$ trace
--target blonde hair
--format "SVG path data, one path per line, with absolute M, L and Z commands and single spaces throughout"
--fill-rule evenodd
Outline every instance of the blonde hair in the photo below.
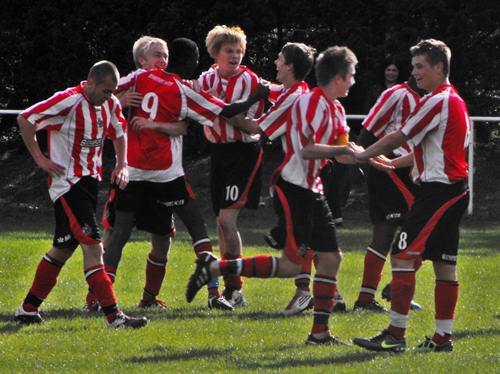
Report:
M 205 42 L 207 50 L 210 56 L 214 59 L 219 52 L 221 47 L 224 43 L 231 43 L 229 44 L 237 43 L 241 46 L 244 55 L 246 48 L 246 36 L 243 30 L 238 26 L 229 27 L 225 25 L 218 25 L 208 32 Z
M 148 52 L 152 45 L 159 44 L 165 47 L 168 55 L 168 50 L 166 42 L 162 39 L 155 37 L 149 36 L 145 35 L 147 36 L 143 36 L 136 40 L 133 46 L 133 59 L 135 64 L 137 68 L 141 68 L 141 65 L 138 58 L 143 56 Z

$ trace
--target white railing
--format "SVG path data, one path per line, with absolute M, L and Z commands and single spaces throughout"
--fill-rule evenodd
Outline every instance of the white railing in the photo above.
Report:
M 470 198 L 467 212 L 469 216 L 473 214 L 473 198 L 474 176 L 475 169 L 474 164 L 474 126 L 475 122 L 500 122 L 500 117 L 489 117 L 471 116 L 471 127 L 470 144 L 468 152 L 469 168 L 468 184 L 470 191 Z M 15 115 L 21 113 L 21 110 L 0 110 L 0 115 Z M 351 114 L 346 116 L 348 120 L 363 120 L 367 115 L 363 115 Z

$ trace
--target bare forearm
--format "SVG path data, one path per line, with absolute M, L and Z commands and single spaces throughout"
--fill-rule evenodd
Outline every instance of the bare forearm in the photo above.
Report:
M 304 159 L 323 159 L 335 157 L 350 154 L 346 146 L 333 146 L 322 144 L 311 144 L 313 143 L 307 145 L 302 149 L 301 154 Z
M 36 134 L 35 127 L 28 121 L 22 116 L 18 116 L 17 119 L 23 141 L 34 160 L 38 162 L 44 156 L 40 148 L 36 138 Z
M 123 135 L 123 136 L 116 139 L 113 142 L 116 155 L 116 159 L 117 165 L 115 166 L 126 166 L 127 164 L 127 146 L 126 135 Z
M 362 154 L 362 159 L 368 160 L 369 158 L 374 157 L 380 155 L 386 154 L 405 143 L 407 141 L 407 137 L 400 131 L 397 131 L 390 134 L 379 140 L 366 149 Z
M 392 160 L 391 162 L 394 167 L 397 168 L 409 167 L 413 165 L 413 159 L 414 161 L 413 154 L 414 153 L 409 153 L 411 154 L 404 155 Z

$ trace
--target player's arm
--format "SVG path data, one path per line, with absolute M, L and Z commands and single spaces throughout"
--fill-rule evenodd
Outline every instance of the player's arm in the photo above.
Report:
M 149 120 L 142 117 L 136 116 L 129 122 L 134 130 L 139 131 L 147 129 L 159 132 L 166 134 L 170 136 L 177 136 L 186 135 L 189 124 L 187 121 L 169 122 L 160 122 Z
M 270 91 L 268 87 L 260 83 L 257 86 L 256 92 L 252 95 L 245 101 L 239 101 L 229 104 L 224 107 L 222 111 L 219 115 L 226 118 L 230 118 L 240 113 L 247 112 L 254 104 L 260 100 L 266 99 L 269 95 Z
M 116 164 L 111 176 L 111 183 L 116 183 L 122 190 L 127 186 L 129 179 L 127 167 L 127 139 L 126 134 L 122 134 L 124 135 L 113 140 L 113 143 L 116 155 Z
M 51 175 L 58 176 L 63 175 L 65 171 L 64 167 L 52 161 L 43 154 L 40 148 L 36 138 L 36 127 L 21 115 L 18 115 L 17 120 L 23 141 L 34 160 L 39 167 Z
M 311 142 L 301 149 L 301 153 L 302 157 L 307 160 L 316 159 L 324 159 L 331 158 L 335 157 L 336 159 L 340 156 L 348 156 L 353 154 L 352 150 L 348 146 L 344 145 L 330 145 L 315 143 Z M 347 158 L 341 157 L 339 158 L 343 161 L 339 161 L 340 162 L 347 160 Z M 349 163 L 355 163 L 354 162 L 347 162 Z M 350 160 L 353 158 L 351 156 Z
M 139 93 L 132 90 L 128 90 L 122 93 L 118 93 L 117 96 L 120 102 L 122 108 L 133 107 L 138 107 L 141 105 L 143 96 Z
M 373 144 L 365 150 L 361 152 L 352 148 L 354 153 L 357 160 L 361 162 L 367 162 L 370 158 L 384 154 L 386 154 L 397 148 L 407 142 L 409 138 L 400 130 L 398 130 L 384 137 Z
M 246 117 L 242 114 L 238 114 L 238 115 L 231 117 L 228 121 L 232 126 L 247 133 L 252 135 L 261 133 L 261 131 L 258 123 L 257 120 Z
M 414 161 L 413 152 L 411 152 L 411 153 L 401 156 L 392 160 L 391 159 L 391 163 L 394 168 L 401 168 L 408 167 L 412 166 Z

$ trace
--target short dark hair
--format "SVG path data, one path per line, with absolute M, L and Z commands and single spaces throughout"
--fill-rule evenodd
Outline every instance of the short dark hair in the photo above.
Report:
M 199 56 L 199 52 L 197 44 L 193 40 L 186 38 L 181 37 L 173 40 L 169 45 L 170 54 L 169 59 L 168 69 L 176 70 L 183 69 L 188 65 L 194 65 L 194 68 L 196 68 L 198 62 Z
M 342 46 L 334 46 L 328 48 L 322 52 L 320 54 L 316 60 L 315 71 L 316 79 L 319 86 L 326 86 L 336 75 L 340 75 L 341 77 L 345 78 L 351 65 L 355 66 L 358 62 L 358 61 L 355 55 L 348 47 Z
M 284 57 L 286 64 L 293 64 L 293 73 L 296 80 L 300 81 L 304 80 L 311 70 L 313 65 L 314 59 L 314 54 L 316 53 L 316 49 L 312 47 L 302 43 L 286 43 L 283 47 L 281 51 Z
M 116 66 L 110 61 L 103 60 L 94 64 L 89 71 L 88 75 L 87 80 L 93 80 L 96 84 L 100 84 L 109 77 L 114 83 L 118 83 L 120 77 L 119 72 Z
M 445 77 L 449 76 L 450 69 L 451 51 L 449 47 L 443 42 L 439 40 L 433 39 L 425 39 L 410 48 L 410 52 L 412 57 L 419 55 L 425 55 L 430 65 L 434 66 L 440 62 L 444 63 L 443 64 L 443 70 Z

